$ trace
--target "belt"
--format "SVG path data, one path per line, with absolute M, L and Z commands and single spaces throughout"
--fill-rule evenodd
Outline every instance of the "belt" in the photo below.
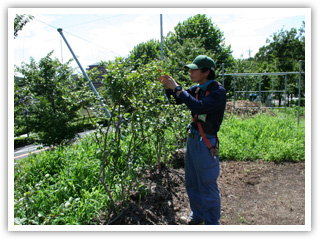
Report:
M 211 135 L 205 134 L 202 127 L 200 123 L 198 121 L 199 134 L 197 133 L 198 131 L 192 128 L 193 127 L 188 128 L 188 133 L 190 137 L 194 138 L 199 137 L 200 142 L 202 140 L 203 140 L 210 151 L 211 156 L 215 159 L 215 158 L 218 154 L 219 150 L 219 140 L 217 135 Z M 216 145 L 214 146 L 212 146 L 211 142 L 208 140 L 211 138 L 216 138 Z
M 198 141 L 199 140 L 201 139 L 201 135 L 190 133 L 188 133 L 188 136 L 195 139 L 195 137 Z
M 188 136 L 192 138 L 200 140 L 202 137 L 200 134 L 192 133 L 188 133 Z M 205 136 L 209 139 L 216 138 L 216 136 L 214 135 L 207 135 Z
M 188 136 L 192 138 L 198 138 L 196 139 L 200 140 L 202 136 L 201 135 L 199 131 L 195 129 L 190 126 L 188 129 Z M 209 139 L 216 138 L 216 134 L 214 135 L 205 134 L 207 135 L 205 136 Z

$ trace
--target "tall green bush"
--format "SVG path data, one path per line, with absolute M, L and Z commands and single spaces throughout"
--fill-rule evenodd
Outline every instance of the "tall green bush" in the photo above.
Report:
M 73 69 L 69 66 L 70 62 L 64 64 L 60 63 L 58 59 L 52 59 L 52 52 L 38 62 L 37 64 L 32 58 L 29 64 L 23 64 L 22 67 L 17 67 L 16 72 L 20 73 L 23 77 L 17 82 L 15 82 L 15 123 L 27 125 L 29 132 L 37 133 L 41 142 L 46 145 L 58 145 L 66 140 L 73 139 L 76 133 L 77 129 L 72 123 L 78 116 L 78 112 L 83 104 L 79 89 L 82 81 L 76 81 L 72 79 Z M 25 117 L 19 119 L 24 113 Z

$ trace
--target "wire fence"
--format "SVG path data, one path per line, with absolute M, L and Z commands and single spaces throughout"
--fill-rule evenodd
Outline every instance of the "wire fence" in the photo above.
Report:
M 218 75 L 221 77 L 222 83 L 226 88 L 227 92 L 230 91 L 233 95 L 229 97 L 229 101 L 233 101 L 233 105 L 234 113 L 237 109 L 241 109 L 245 108 L 247 110 L 251 108 L 258 108 L 259 110 L 263 108 L 280 108 L 286 110 L 289 102 L 288 91 L 288 75 L 298 75 L 298 94 L 297 98 L 298 104 L 297 103 L 298 109 L 298 126 L 299 124 L 300 115 L 301 99 L 301 95 L 305 95 L 302 91 L 302 75 L 305 75 L 301 68 L 302 62 L 300 59 L 299 64 L 299 72 L 286 72 L 245 73 L 224 73 L 224 68 L 222 63 L 222 73 Z M 271 90 L 262 90 L 262 84 L 265 79 L 261 79 L 266 76 L 269 81 L 271 76 Z M 236 101 L 238 100 L 245 100 L 247 105 L 243 106 L 237 106 Z M 230 83 L 226 85 L 227 77 L 233 77 L 228 79 Z M 256 102 L 256 105 L 249 104 L 249 102 Z M 281 77 L 283 77 L 284 82 L 281 84 Z M 279 96 L 276 100 L 275 96 Z M 275 107 L 277 103 L 278 107 Z

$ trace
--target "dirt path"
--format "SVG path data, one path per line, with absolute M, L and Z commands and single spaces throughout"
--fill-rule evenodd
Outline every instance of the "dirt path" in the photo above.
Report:
M 305 220 L 305 172 L 304 163 L 289 163 L 279 164 L 263 162 L 245 162 L 223 161 L 221 164 L 221 173 L 218 182 L 220 187 L 221 201 L 221 214 L 220 225 L 239 225 L 243 224 L 252 225 L 304 225 Z M 180 217 L 188 217 L 190 213 L 188 198 L 186 192 L 184 182 L 184 172 L 183 168 L 164 168 L 160 171 L 156 168 L 146 172 L 140 185 L 139 191 L 132 193 L 130 203 L 119 217 L 111 224 L 134 225 L 178 225 L 183 224 Z M 100 220 L 100 224 L 107 224 L 103 215 Z
M 219 183 L 221 191 L 222 207 L 222 211 L 221 224 L 242 224 L 265 225 L 304 225 L 305 213 L 305 172 L 304 163 L 288 163 L 280 164 L 261 162 L 222 162 L 221 167 L 222 172 Z

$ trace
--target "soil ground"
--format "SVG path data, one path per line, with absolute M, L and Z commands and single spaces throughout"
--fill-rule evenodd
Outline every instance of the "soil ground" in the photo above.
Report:
M 221 212 L 220 225 L 305 225 L 305 162 L 293 163 L 289 162 L 278 164 L 272 162 L 256 161 L 229 161 L 225 160 L 220 162 L 220 175 L 218 181 L 221 198 Z M 185 188 L 184 163 L 184 149 L 179 149 L 173 155 L 172 162 L 173 168 L 168 168 L 164 166 L 160 169 L 156 167 L 145 172 L 140 183 L 135 187 L 139 190 L 131 193 L 129 205 L 123 208 L 124 210 L 119 215 L 107 220 L 104 213 L 101 215 L 99 224 L 136 225 L 180 225 L 186 223 L 181 219 L 186 218 L 190 215 L 189 201 Z M 247 101 L 237 101 L 235 110 L 233 102 L 227 102 L 226 112 L 234 112 L 240 115 L 253 115 L 259 112 L 267 112 L 275 116 L 273 112 L 265 108 L 259 109 L 259 103 Z
M 279 164 L 259 161 L 253 162 L 222 161 L 220 164 L 221 171 L 218 181 L 221 197 L 221 212 L 220 225 L 305 225 L 305 168 L 304 162 L 300 163 L 285 163 Z M 162 169 L 156 168 L 146 171 L 140 183 L 138 191 L 131 193 L 129 204 L 118 217 L 107 221 L 103 215 L 100 219 L 100 224 L 133 225 L 180 225 L 185 223 L 182 219 L 190 215 L 190 211 L 189 204 L 184 182 L 184 169 L 180 167 L 176 168 L 167 168 L 163 166 Z M 181 149 L 179 155 L 183 154 Z

